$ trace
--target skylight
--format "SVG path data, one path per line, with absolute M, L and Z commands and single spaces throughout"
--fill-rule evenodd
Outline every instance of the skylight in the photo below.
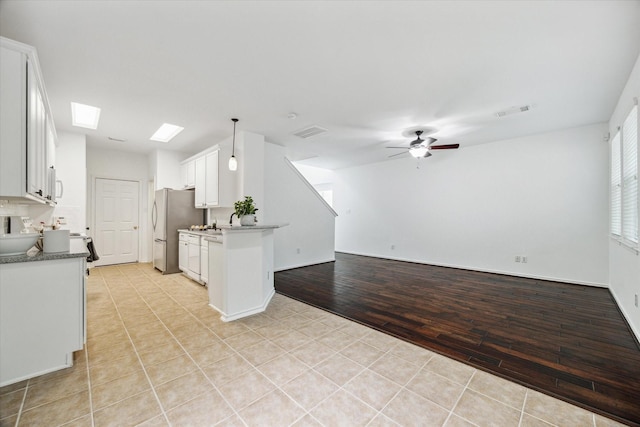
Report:
M 74 126 L 92 129 L 97 129 L 98 124 L 100 116 L 101 109 L 99 108 L 79 103 L 71 102 L 72 120 L 72 125 Z
M 167 123 L 164 123 L 151 137 L 150 139 L 155 141 L 164 142 L 168 142 L 182 131 L 185 128 Z

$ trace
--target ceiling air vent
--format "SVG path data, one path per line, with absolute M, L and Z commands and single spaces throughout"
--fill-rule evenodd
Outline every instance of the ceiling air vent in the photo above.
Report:
M 525 106 L 513 107 L 509 108 L 503 111 L 497 112 L 496 115 L 499 119 L 506 116 L 525 112 L 530 110 L 533 107 L 530 105 L 523 105 Z
M 309 127 L 308 127 L 298 131 L 293 134 L 297 136 L 304 139 L 308 138 L 327 132 L 328 130 L 324 128 L 314 125 Z

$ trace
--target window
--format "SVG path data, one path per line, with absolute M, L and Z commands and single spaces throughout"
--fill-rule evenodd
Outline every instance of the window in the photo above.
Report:
M 625 120 L 621 128 L 616 134 L 612 141 L 611 150 L 611 220 L 610 224 L 612 236 L 626 245 L 634 248 L 638 247 L 639 236 L 638 187 L 638 107 L 636 104 Z
M 618 132 L 613 139 L 611 149 L 611 233 L 613 236 L 620 237 L 622 225 L 621 224 L 622 187 L 621 180 L 621 172 L 620 133 Z

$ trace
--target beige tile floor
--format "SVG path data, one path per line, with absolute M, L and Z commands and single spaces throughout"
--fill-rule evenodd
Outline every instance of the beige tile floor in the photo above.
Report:
M 132 425 L 155 426 L 469 426 L 611 426 L 620 424 L 496 377 L 350 321 L 277 294 L 264 313 L 225 324 L 207 304 L 207 289 L 178 274 L 162 276 L 146 263 L 94 268 L 88 281 L 88 339 L 84 350 L 76 353 L 74 367 L 0 388 L 0 426 L 119 426 Z

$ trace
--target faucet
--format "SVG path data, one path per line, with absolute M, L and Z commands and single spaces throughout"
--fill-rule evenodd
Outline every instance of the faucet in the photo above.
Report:
M 230 217 L 229 224 L 230 225 L 232 225 L 232 219 L 235 214 L 235 212 L 233 212 Z

